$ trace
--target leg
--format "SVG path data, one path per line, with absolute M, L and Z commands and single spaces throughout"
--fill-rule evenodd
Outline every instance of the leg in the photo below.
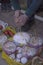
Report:
M 24 26 L 21 27 L 21 31 L 25 31 L 25 32 L 29 31 L 34 24 L 35 24 L 34 17 L 34 15 L 31 19 L 26 22 Z
M 11 3 L 15 10 L 19 9 L 17 10 L 19 10 L 20 8 L 19 1 L 18 0 L 11 0 Z
M 30 5 L 32 1 L 33 0 L 27 0 L 27 7 L 28 9 Z
M 11 4 L 10 3 L 6 3 L 7 9 L 8 10 L 10 11 L 11 9 Z
M 21 27 L 21 30 L 26 32 L 27 31 L 31 28 L 34 23 L 34 17 L 33 15 L 30 19 L 30 20 L 27 21 L 24 26 Z M 33 0 L 27 0 L 27 7 L 28 9 L 30 5 L 32 1 Z
M 7 4 L 3 3 L 1 5 L 1 10 L 6 10 L 6 5 Z

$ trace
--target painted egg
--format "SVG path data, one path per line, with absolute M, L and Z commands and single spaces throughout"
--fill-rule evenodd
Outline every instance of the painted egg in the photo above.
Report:
M 21 59 L 21 63 L 24 64 L 26 64 L 28 60 L 26 57 L 22 57 Z
M 21 53 L 22 52 L 22 48 L 21 47 L 17 47 L 18 53 Z
M 22 57 L 22 54 L 18 53 L 20 54 L 16 54 L 18 55 L 15 57 L 20 58 Z
M 20 62 L 20 59 L 18 58 L 15 59 L 17 60 L 15 61 Z
M 13 54 L 12 54 L 8 56 L 12 59 L 15 59 L 15 55 Z

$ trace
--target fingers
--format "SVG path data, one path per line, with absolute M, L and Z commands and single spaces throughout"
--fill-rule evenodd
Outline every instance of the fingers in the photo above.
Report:
M 17 23 L 19 27 L 23 25 L 24 25 L 23 20 L 24 19 L 20 16 L 18 19 L 18 22 Z
M 15 17 L 17 17 L 17 19 L 20 15 L 20 10 L 16 10 L 15 13 Z
M 24 23 L 25 20 L 23 16 L 22 18 L 22 14 L 19 18 L 16 18 L 16 25 L 20 27 L 21 26 L 23 26 L 25 22 Z
M 18 19 L 20 15 L 20 10 L 16 10 L 15 12 L 14 19 L 15 23 L 19 23 L 18 22 L 19 19 Z
M 15 11 L 14 20 L 16 26 L 19 27 L 24 25 L 27 19 L 27 16 L 20 13 L 22 12 L 20 10 L 16 10 L 18 11 Z

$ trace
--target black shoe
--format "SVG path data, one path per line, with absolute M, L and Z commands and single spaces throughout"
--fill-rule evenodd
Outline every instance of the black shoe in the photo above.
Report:
M 21 31 L 27 32 L 27 31 L 31 29 L 31 28 L 34 24 L 35 23 L 34 18 L 33 20 L 27 21 L 24 26 L 21 27 Z

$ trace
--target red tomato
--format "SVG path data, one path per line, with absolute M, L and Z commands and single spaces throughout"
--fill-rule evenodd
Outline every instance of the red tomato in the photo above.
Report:
M 14 35 L 11 30 L 8 30 L 9 37 L 10 35 L 12 37 Z
M 8 35 L 12 37 L 14 34 L 11 30 L 7 30 L 4 32 L 6 36 L 7 35 Z
M 8 35 L 8 32 L 6 31 L 3 33 L 6 35 Z

